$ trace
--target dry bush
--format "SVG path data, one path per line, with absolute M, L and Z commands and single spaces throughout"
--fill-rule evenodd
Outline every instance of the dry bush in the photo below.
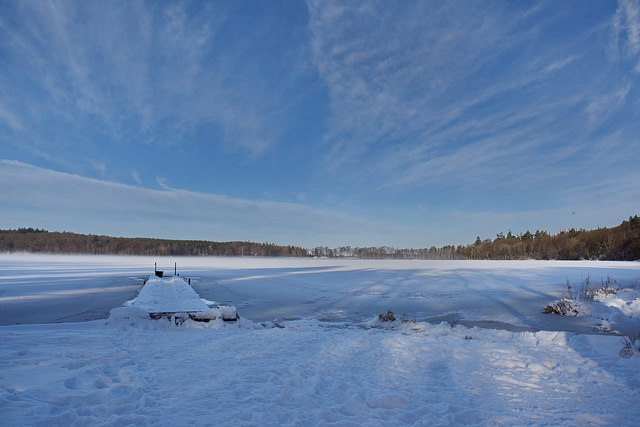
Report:
M 389 308 L 388 311 L 386 314 L 379 314 L 378 318 L 380 322 L 394 322 L 396 319 L 395 315 Z
M 416 323 L 416 319 L 415 318 L 411 318 L 411 319 L 406 315 L 408 314 L 404 314 L 398 318 L 396 316 L 394 312 L 393 312 L 389 309 L 386 314 L 380 314 L 379 313 L 378 318 L 380 322 L 394 322 L 398 320 L 402 323 Z
M 628 337 L 622 337 L 620 341 L 624 347 L 620 350 L 619 355 L 622 357 L 627 358 L 632 357 L 635 351 L 640 351 L 640 346 L 637 334 L 635 333 Z
M 564 298 L 560 299 L 546 306 L 543 311 L 546 314 L 555 314 L 564 315 L 577 316 L 579 312 L 576 306 L 576 301 Z
M 616 281 L 608 276 L 606 280 L 601 280 L 600 286 L 596 287 L 592 282 L 590 276 L 583 280 L 579 290 L 574 290 L 567 279 L 567 291 L 560 294 L 561 298 L 564 299 L 576 301 L 594 301 L 596 297 L 600 297 L 612 294 L 617 294 L 620 289 Z

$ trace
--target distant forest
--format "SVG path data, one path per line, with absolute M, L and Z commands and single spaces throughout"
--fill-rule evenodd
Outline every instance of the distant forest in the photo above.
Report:
M 15 230 L 0 230 L 0 252 L 32 252 L 78 254 L 146 255 L 165 256 L 178 256 L 182 255 L 203 256 L 257 256 L 276 257 L 280 256 L 295 257 L 308 257 L 308 251 L 303 248 L 292 246 L 282 246 L 269 243 L 235 242 L 218 242 L 194 240 L 175 240 L 144 238 L 130 238 L 80 234 L 69 232 L 50 232 L 45 230 L 29 228 L 22 228 Z
M 22 228 L 15 230 L 0 230 L 0 252 L 30 252 L 53 253 L 177 256 L 184 255 L 209 256 L 325 257 L 329 258 L 348 257 L 366 259 L 497 259 L 512 260 L 516 259 L 567 260 L 592 259 L 607 260 L 640 260 L 640 218 L 636 214 L 616 227 L 591 230 L 571 229 L 554 234 L 544 231 L 526 232 L 515 235 L 509 230 L 506 235 L 500 231 L 494 239 L 482 239 L 478 236 L 474 243 L 468 245 L 435 247 L 418 249 L 400 249 L 383 246 L 365 248 L 345 246 L 336 248 L 320 247 L 309 249 L 296 246 L 285 246 L 268 243 L 238 242 L 218 242 L 194 240 L 174 240 L 143 238 L 129 238 L 79 234 L 68 232 L 53 232 L 31 228 Z
M 399 249 L 388 247 L 376 247 L 360 248 L 342 247 L 331 249 L 324 247 L 314 248 L 309 255 L 329 257 L 344 257 L 348 256 L 367 259 L 482 259 L 515 260 L 529 259 L 548 260 L 554 259 L 559 260 L 640 260 L 640 218 L 636 215 L 623 222 L 618 226 L 610 228 L 605 227 L 592 230 L 576 229 L 572 228 L 554 235 L 546 231 L 537 230 L 533 233 L 529 231 L 515 235 L 509 230 L 506 235 L 502 232 L 498 233 L 494 239 L 482 239 L 478 236 L 474 243 L 467 245 L 435 247 L 418 249 Z

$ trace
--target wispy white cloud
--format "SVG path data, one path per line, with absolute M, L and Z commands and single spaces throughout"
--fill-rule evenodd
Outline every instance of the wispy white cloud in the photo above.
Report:
M 236 147 L 256 156 L 273 147 L 281 133 L 283 121 L 273 107 L 274 96 L 260 80 L 258 73 L 239 83 L 237 76 L 242 74 L 241 52 L 218 48 L 218 34 L 226 16 L 224 5 L 198 4 L 199 13 L 186 13 L 187 4 L 182 2 L 166 4 L 139 2 L 81 3 L 69 1 L 47 2 L 14 2 L 15 23 L 2 19 L 1 36 L 11 42 L 5 45 L 11 66 L 20 67 L 30 82 L 30 91 L 43 91 L 50 99 L 44 99 L 18 92 L 20 88 L 5 87 L 13 100 L 21 100 L 21 114 L 5 108 L 3 116 L 15 127 L 19 124 L 14 118 L 29 113 L 27 102 L 40 102 L 38 110 L 30 110 L 38 117 L 27 117 L 32 122 L 47 116 L 57 117 L 79 131 L 87 118 L 95 117 L 114 140 L 134 138 L 152 143 L 181 145 L 197 128 L 218 128 L 221 141 L 229 148 Z
M 102 176 L 106 176 L 107 171 L 107 167 L 105 163 L 103 162 L 96 161 L 92 161 L 92 165 L 95 170 Z
M 630 49 L 632 53 L 636 54 L 640 53 L 640 2 L 636 0 L 620 0 L 619 4 L 620 6 L 618 13 L 622 13 L 624 16 L 624 28 L 626 31 Z
M 604 122 L 621 109 L 624 104 L 631 88 L 631 84 L 626 84 L 612 93 L 604 94 L 597 99 L 590 101 L 586 107 L 586 111 L 589 116 L 589 123 L 592 128 Z
M 618 8 L 612 22 L 614 30 L 616 49 L 622 48 L 625 56 L 633 58 L 637 62 L 634 68 L 636 72 L 640 72 L 640 1 L 636 0 L 618 0 Z
M 156 176 L 156 182 L 158 186 L 164 190 L 172 190 L 172 188 L 168 185 L 167 184 L 167 179 L 163 177 Z
M 355 179 L 378 188 L 451 187 L 457 191 L 493 187 L 534 190 L 540 185 L 575 175 L 587 146 L 596 143 L 595 132 L 624 105 L 631 86 L 610 83 L 604 74 L 588 72 L 590 47 L 604 32 L 598 23 L 586 28 L 570 28 L 571 37 L 539 43 L 552 26 L 558 26 L 571 11 L 539 5 L 530 9 L 512 8 L 503 3 L 480 6 L 466 2 L 404 2 L 400 8 L 383 3 L 350 4 L 309 1 L 310 27 L 316 64 L 329 89 L 332 113 L 326 138 L 329 154 L 326 162 Z
M 142 185 L 142 181 L 138 172 L 139 171 L 132 171 L 131 173 L 132 177 L 136 184 L 141 185 Z
M 480 69 L 494 55 L 494 47 L 515 23 L 500 19 L 500 13 L 490 14 L 483 13 L 484 7 L 476 11 L 471 4 L 464 7 L 452 7 L 430 3 L 405 3 L 397 10 L 383 10 L 383 4 L 365 4 L 359 7 L 349 7 L 333 2 L 310 2 L 310 28 L 314 36 L 313 47 L 318 68 L 329 87 L 333 112 L 330 131 L 326 138 L 335 146 L 332 161 L 344 161 L 354 154 L 360 154 L 384 140 L 414 137 L 422 132 L 444 124 L 442 120 L 454 106 L 443 102 L 443 97 L 463 95 L 455 90 L 460 82 Z M 457 100 L 463 102 L 470 93 Z
M 0 203 L 3 213 L 1 227 L 25 226 L 32 224 L 53 229 L 118 235 L 220 240 L 248 240 L 312 246 L 350 244 L 370 245 L 376 242 L 398 245 L 403 239 L 409 238 L 415 240 L 424 233 L 418 230 L 393 225 L 380 221 L 372 221 L 302 204 L 244 200 L 217 195 L 193 192 L 163 186 L 163 190 L 154 190 L 82 177 L 40 168 L 14 161 L 0 160 Z
M 4 123 L 10 129 L 14 131 L 22 131 L 24 127 L 19 117 L 7 108 L 0 102 L 0 123 Z
M 578 57 L 577 55 L 573 55 L 571 56 L 554 62 L 548 65 L 543 71 L 545 73 L 550 73 L 555 72 L 564 68 L 576 60 Z

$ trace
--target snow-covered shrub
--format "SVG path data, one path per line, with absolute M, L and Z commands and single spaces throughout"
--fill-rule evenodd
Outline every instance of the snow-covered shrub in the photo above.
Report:
M 560 292 L 561 299 L 555 301 L 544 308 L 543 312 L 546 314 L 555 314 L 573 316 L 577 316 L 580 312 L 581 301 L 584 301 L 589 282 L 588 276 L 581 288 L 577 291 L 573 289 L 568 279 L 566 283 L 567 289 L 565 292 Z
M 567 279 L 567 290 L 560 293 L 561 299 L 555 301 L 544 308 L 544 313 L 551 314 L 556 314 L 574 316 L 582 314 L 583 303 L 597 301 L 604 298 L 609 295 L 615 295 L 621 290 L 616 281 L 608 276 L 606 280 L 601 280 L 601 285 L 597 287 L 592 283 L 590 276 L 583 280 L 579 289 L 575 290 Z
M 577 300 L 573 299 L 562 298 L 562 299 L 553 302 L 545 307 L 543 312 L 547 314 L 555 314 L 573 316 L 577 316 L 580 312 L 580 304 Z
M 606 281 L 601 280 L 601 286 L 596 288 L 590 285 L 588 276 L 586 281 L 587 296 L 588 300 L 592 301 L 601 298 L 605 297 L 608 295 L 614 295 L 618 293 L 620 289 L 616 281 L 607 276 Z
M 566 291 L 562 292 L 559 299 L 547 305 L 542 312 L 570 316 L 590 316 L 597 320 L 598 326 L 597 331 L 621 335 L 626 335 L 632 330 L 640 330 L 640 290 L 632 288 L 633 282 L 627 287 L 621 289 L 615 280 L 609 277 L 600 281 L 600 285 L 594 286 L 588 276 L 578 291 L 574 290 L 568 282 Z M 640 342 L 640 338 L 636 336 L 629 336 L 630 344 L 625 343 L 625 349 L 620 352 L 628 357 L 630 349 L 638 349 Z

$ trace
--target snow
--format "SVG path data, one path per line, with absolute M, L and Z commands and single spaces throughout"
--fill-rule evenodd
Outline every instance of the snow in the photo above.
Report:
M 597 297 L 598 302 L 607 307 L 614 308 L 620 311 L 622 314 L 631 318 L 640 318 L 640 291 L 631 289 L 624 289 L 615 294 L 610 294 L 605 296 Z
M 564 314 L 570 316 L 582 316 L 594 318 L 599 325 L 598 330 L 614 332 L 620 335 L 626 335 L 640 338 L 640 295 L 640 291 L 636 289 L 625 288 L 615 291 L 601 292 L 597 292 L 592 300 L 570 299 L 565 298 L 555 303 L 556 307 L 562 307 L 570 309 Z
M 386 329 L 364 325 L 350 326 L 311 321 L 293 321 L 284 328 L 266 328 L 253 324 L 195 324 L 178 328 L 148 320 L 148 327 L 120 322 L 105 326 L 103 322 L 2 327 L 0 331 L 0 384 L 0 419 L 3 425 L 45 424 L 211 424 L 288 425 L 341 424 L 532 424 L 586 423 L 636 425 L 640 383 L 640 357 L 622 358 L 617 354 L 621 347 L 617 337 L 580 335 L 563 332 L 524 333 L 415 323 Z
M 582 424 L 638 425 L 637 404 L 640 397 L 640 352 L 635 349 L 621 357 L 624 346 L 619 336 L 576 333 L 570 329 L 593 331 L 598 319 L 588 316 L 570 318 L 540 314 L 544 305 L 557 298 L 567 279 L 579 283 L 581 278 L 615 277 L 619 283 L 640 278 L 639 263 L 485 262 L 362 262 L 354 260 L 314 260 L 187 258 L 177 260 L 183 276 L 192 278 L 193 287 L 204 299 L 239 304 L 240 321 L 226 323 L 219 317 L 206 323 L 190 321 L 176 325 L 164 319 L 151 320 L 142 306 L 117 307 L 128 300 L 128 291 L 81 293 L 86 289 L 110 288 L 104 277 L 129 283 L 153 268 L 153 257 L 65 257 L 0 254 L 0 308 L 43 307 L 71 297 L 51 292 L 78 290 L 87 301 L 119 294 L 122 298 L 101 320 L 0 326 L 0 425 L 186 424 L 207 425 L 408 425 Z M 632 291 L 608 297 L 601 304 L 632 318 L 638 305 Z M 406 308 L 408 321 L 380 322 L 376 316 L 390 308 L 400 315 Z M 68 281 L 71 275 L 87 273 L 85 281 Z M 52 322 L 62 313 L 51 313 Z
M 200 298 L 187 282 L 178 276 L 172 277 L 150 277 L 135 300 L 126 302 L 124 306 L 110 311 L 110 321 L 118 319 L 145 319 L 151 317 L 163 317 L 176 319 L 180 322 L 189 317 L 203 321 L 208 321 L 217 319 L 230 320 L 237 320 L 237 309 L 232 306 L 218 306 L 211 309 L 206 302 L 212 302 Z
M 151 313 L 174 312 L 194 312 L 207 311 L 209 308 L 200 298 L 187 282 L 182 278 L 178 276 L 164 278 L 150 277 L 140 292 L 133 306 L 145 310 Z

